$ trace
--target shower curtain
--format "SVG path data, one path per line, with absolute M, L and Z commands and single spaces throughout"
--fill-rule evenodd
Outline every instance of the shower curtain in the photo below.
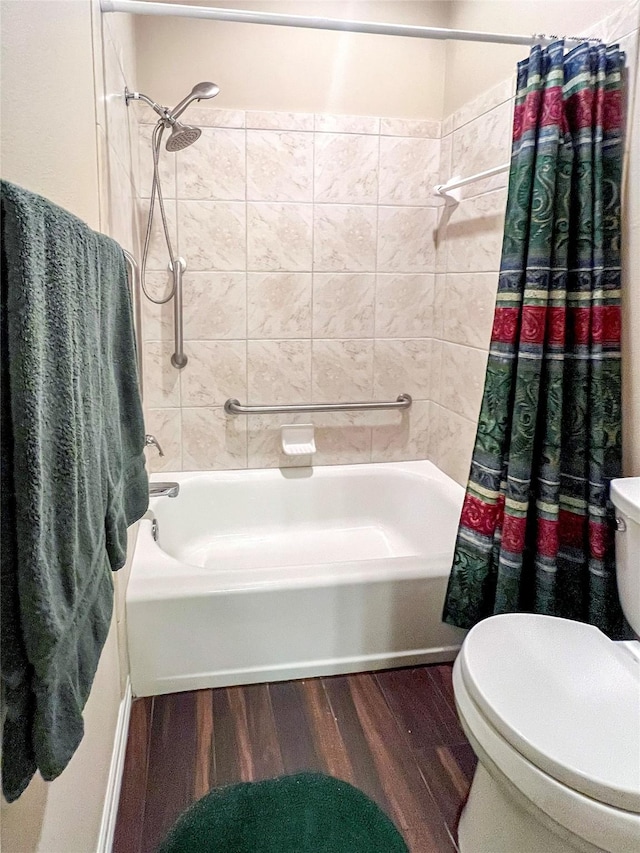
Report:
M 623 144 L 622 121 L 622 79 L 625 55 L 616 47 L 581 45 L 564 56 L 562 41 L 543 49 L 537 45 L 518 67 L 511 167 L 498 293 L 481 412 L 443 615 L 444 621 L 467 628 L 491 614 L 528 610 L 593 623 L 614 639 L 629 636 L 617 595 L 614 558 L 614 517 L 608 494 L 610 479 L 621 475 L 620 269 L 620 196 Z

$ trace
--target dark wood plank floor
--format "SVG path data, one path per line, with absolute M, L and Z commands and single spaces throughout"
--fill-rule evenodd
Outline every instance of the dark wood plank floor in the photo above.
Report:
M 151 853 L 183 810 L 213 787 L 307 770 L 324 772 L 352 783 L 374 799 L 398 826 L 412 853 L 455 853 L 456 824 L 475 766 L 475 758 L 456 718 L 451 681 L 451 666 L 445 665 L 179 693 L 134 701 L 113 853 Z

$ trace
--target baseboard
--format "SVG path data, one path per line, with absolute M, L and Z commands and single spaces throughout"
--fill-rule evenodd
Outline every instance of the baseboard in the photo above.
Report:
M 126 750 L 132 699 L 131 686 L 128 675 L 125 686 L 125 694 L 119 706 L 118 716 L 103 812 L 97 846 L 96 853 L 111 853 L 113 842 Z

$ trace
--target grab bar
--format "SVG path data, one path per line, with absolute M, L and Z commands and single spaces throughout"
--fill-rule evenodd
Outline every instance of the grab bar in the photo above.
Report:
M 171 358 L 171 363 L 176 369 L 181 369 L 186 366 L 188 359 L 184 352 L 183 329 L 183 292 L 182 277 L 186 267 L 186 262 L 182 257 L 178 257 L 175 261 L 175 268 L 171 265 L 174 278 L 175 287 L 174 292 L 174 326 L 175 350 Z
M 141 304 L 139 288 L 139 268 L 134 256 L 128 250 L 122 249 L 128 268 L 128 276 L 134 319 L 134 331 L 138 377 L 140 395 L 141 399 L 143 395 L 143 369 L 141 308 Z
M 224 405 L 225 412 L 230 415 L 249 414 L 293 414 L 300 413 L 323 412 L 362 411 L 398 409 L 408 409 L 412 404 L 412 397 L 408 394 L 399 394 L 397 401 L 387 402 L 368 402 L 313 404 L 271 405 L 243 405 L 237 399 L 229 398 Z

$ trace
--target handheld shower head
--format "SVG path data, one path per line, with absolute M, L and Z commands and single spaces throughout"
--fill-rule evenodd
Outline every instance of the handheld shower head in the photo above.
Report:
M 175 120 L 182 114 L 189 104 L 195 100 L 209 99 L 214 97 L 220 92 L 219 88 L 215 83 L 207 82 L 200 82 L 194 86 L 190 94 L 177 104 L 168 114 L 169 118 Z
M 185 125 L 178 121 L 174 121 L 171 127 L 171 132 L 166 143 L 166 150 L 170 152 L 177 152 L 193 144 L 200 136 L 202 132 L 200 128 L 188 125 Z

